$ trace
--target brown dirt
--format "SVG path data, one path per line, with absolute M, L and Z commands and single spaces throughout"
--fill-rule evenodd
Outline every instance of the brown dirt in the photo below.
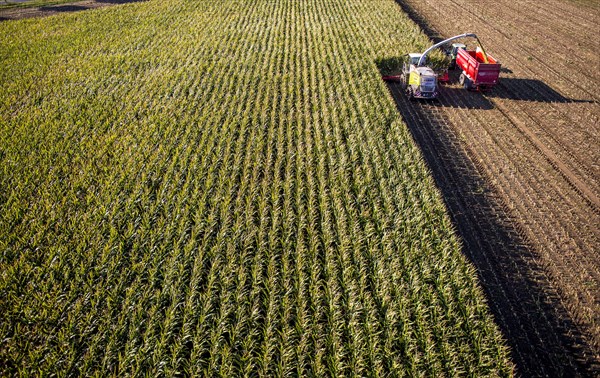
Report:
M 468 92 L 454 84 L 442 88 L 439 102 L 407 101 L 399 85 L 390 83 L 389 88 L 416 141 L 421 147 L 463 240 L 465 253 L 476 266 L 494 314 L 508 341 L 520 375 L 525 376 L 600 376 L 600 164 L 600 104 L 600 74 L 597 57 L 600 46 L 595 34 L 600 14 L 598 5 L 552 0 L 544 2 L 501 0 L 494 1 L 464 0 L 398 0 L 399 4 L 434 40 L 470 31 L 478 34 L 489 53 L 501 61 L 504 68 L 500 84 L 489 93 Z
M 97 8 L 114 5 L 123 4 L 134 2 L 144 1 L 146 0 L 83 0 L 85 1 L 80 1 L 55 5 L 36 7 L 14 8 L 0 9 L 0 22 L 4 21 L 28 18 L 44 17 L 67 12 L 74 12 Z

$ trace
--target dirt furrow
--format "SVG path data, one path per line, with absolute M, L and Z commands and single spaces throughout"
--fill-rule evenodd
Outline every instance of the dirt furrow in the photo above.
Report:
M 513 116 L 514 104 L 507 104 L 502 101 L 495 101 L 495 106 L 531 143 L 543 156 L 563 177 L 590 205 L 595 213 L 600 212 L 600 202 L 596 193 L 587 183 L 595 183 L 595 176 L 592 172 L 587 182 L 579 179 L 564 162 L 564 160 L 558 157 L 554 150 L 545 145 L 531 128 L 535 123 L 531 117 L 524 121 L 519 117 Z M 568 155 L 574 156 L 569 150 L 559 143 L 557 143 L 557 148 L 566 149 Z M 587 174 L 587 170 L 580 162 L 578 165 L 583 168 L 583 173 Z M 528 113 L 521 113 L 524 115 Z
M 552 48 L 543 48 L 538 41 L 548 38 L 547 34 L 537 30 L 533 34 L 531 28 L 535 26 L 528 22 L 520 22 L 514 19 L 519 12 L 511 13 L 510 18 L 503 20 L 505 24 L 527 26 L 510 33 L 502 25 L 497 26 L 498 22 L 494 18 L 484 17 L 474 11 L 472 7 L 463 0 L 454 0 L 453 3 L 465 13 L 469 15 L 469 21 L 483 38 L 488 47 L 489 41 L 494 40 L 493 32 L 504 35 L 508 41 L 503 50 L 497 49 L 505 56 L 511 56 L 511 60 L 519 63 L 511 66 L 513 70 L 525 69 L 531 65 L 531 61 L 535 61 L 537 67 L 542 69 L 537 74 L 550 74 L 556 77 L 563 77 L 564 72 L 572 74 L 589 71 L 585 77 L 596 74 L 597 70 L 592 70 L 594 59 L 585 61 L 581 59 L 577 59 L 582 67 L 572 68 L 573 63 L 566 64 L 567 59 L 550 60 L 552 52 L 556 44 L 550 39 L 545 40 Z M 594 96 L 594 100 L 599 100 L 595 91 L 596 87 L 591 80 L 577 80 L 567 77 L 569 87 L 578 89 L 576 93 L 582 92 L 589 96 Z M 493 45 L 495 52 L 498 44 Z
M 546 43 L 551 42 L 556 48 L 545 52 L 546 55 L 559 55 L 567 51 L 577 51 L 584 54 L 586 58 L 594 58 L 592 50 L 596 42 L 593 38 L 589 38 L 591 32 L 595 31 L 594 15 L 589 13 L 584 15 L 575 15 L 571 10 L 568 17 L 564 17 L 565 9 L 556 9 L 556 5 L 541 7 L 539 2 L 498 0 L 493 9 L 511 17 L 493 17 L 490 20 L 488 12 L 493 11 L 488 5 L 484 5 L 482 9 L 488 9 L 483 18 L 495 23 L 502 29 L 521 33 L 533 28 L 542 35 Z M 475 9 L 473 0 L 466 2 L 471 9 Z M 569 44 L 564 38 L 568 34 L 572 39 Z M 527 39 L 526 42 L 535 42 L 535 40 Z M 531 47 L 535 47 L 539 43 L 533 43 Z M 578 27 L 573 27 L 575 22 Z

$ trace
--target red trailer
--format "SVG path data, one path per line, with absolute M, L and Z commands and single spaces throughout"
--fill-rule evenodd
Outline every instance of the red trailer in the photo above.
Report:
M 467 89 L 478 89 L 485 90 L 490 88 L 497 84 L 499 77 L 501 68 L 501 64 L 496 61 L 493 57 L 485 53 L 478 46 L 475 51 L 472 50 L 458 49 L 456 60 L 456 65 L 463 71 L 459 79 L 461 84 Z

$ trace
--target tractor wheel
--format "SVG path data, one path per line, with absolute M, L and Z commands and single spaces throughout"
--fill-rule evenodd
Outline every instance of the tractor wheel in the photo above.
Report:
M 409 100 L 412 100 L 414 97 L 413 91 L 411 87 L 409 85 L 406 89 L 406 94 Z

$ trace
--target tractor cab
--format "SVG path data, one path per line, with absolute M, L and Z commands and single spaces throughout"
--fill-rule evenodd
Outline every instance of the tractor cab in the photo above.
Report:
M 456 58 L 458 54 L 458 50 L 461 49 L 465 49 L 466 51 L 466 45 L 461 43 L 453 43 L 449 49 L 447 50 L 446 54 L 450 59 L 450 66 L 449 64 L 450 69 L 454 69 L 456 65 Z
M 418 53 L 411 53 L 406 56 L 404 65 L 403 66 L 403 82 L 407 95 L 411 98 L 437 98 L 437 73 L 429 67 L 423 66 L 417 66 L 422 55 Z

